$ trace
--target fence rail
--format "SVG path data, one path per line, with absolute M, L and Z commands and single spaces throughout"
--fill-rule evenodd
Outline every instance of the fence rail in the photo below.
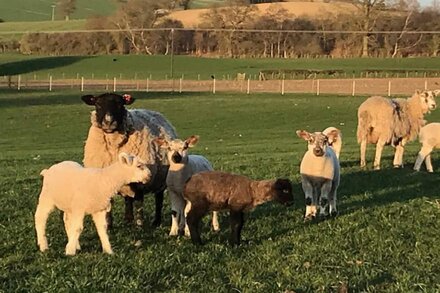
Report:
M 153 80 L 147 79 L 129 80 L 119 79 L 115 77 L 111 79 L 87 79 L 83 78 L 69 79 L 56 79 L 51 76 L 47 79 L 42 80 L 28 79 L 23 78 L 19 76 L 10 76 L 0 79 L 0 88 L 16 89 L 18 91 L 28 89 L 45 89 L 49 91 L 67 89 L 76 89 L 83 92 L 92 91 L 136 91 L 159 92 L 210 92 L 214 93 L 225 92 L 239 92 L 248 94 L 257 93 L 278 93 L 282 94 L 293 93 L 335 94 L 352 95 L 410 95 L 416 90 L 440 88 L 440 77 L 434 78 L 374 78 L 352 79 L 315 79 L 293 80 L 253 80 L 249 79 L 235 80 L 185 80 L 181 78 L 170 80 Z

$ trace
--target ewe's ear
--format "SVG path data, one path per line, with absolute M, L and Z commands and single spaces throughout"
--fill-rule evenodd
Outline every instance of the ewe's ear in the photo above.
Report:
M 421 91 L 417 89 L 415 92 L 415 94 L 420 95 Z
M 125 105 L 131 105 L 135 100 L 132 96 L 128 94 L 124 94 L 123 96 L 122 94 L 123 100 L 124 98 Z
M 85 95 L 80 98 L 88 105 L 91 105 L 92 106 L 96 104 L 96 102 L 97 98 L 95 96 L 91 95 Z
M 304 130 L 297 130 L 296 133 L 298 137 L 302 138 L 307 141 L 309 141 L 311 137 L 310 133 Z
M 185 140 L 185 144 L 186 143 L 188 147 L 192 147 L 196 145 L 199 139 L 199 136 L 195 135 L 193 135 L 189 137 Z
M 123 163 L 121 164 L 129 165 L 129 166 L 133 164 L 133 158 L 134 160 L 133 156 L 130 155 L 124 152 L 121 152 L 118 157 L 119 157 L 119 162 Z
M 169 144 L 167 140 L 163 137 L 157 137 L 153 139 L 153 142 L 156 143 L 159 147 L 164 148 L 168 148 Z
M 436 89 L 438 90 L 434 90 L 433 92 L 435 96 L 439 95 L 440 93 L 440 89 Z

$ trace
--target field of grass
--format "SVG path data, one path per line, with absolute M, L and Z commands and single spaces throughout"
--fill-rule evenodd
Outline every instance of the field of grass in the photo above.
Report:
M 125 79 L 145 79 L 149 77 L 156 79 L 170 78 L 171 64 L 171 56 L 122 55 L 43 57 L 12 54 L 0 54 L 0 75 L 29 75 L 32 79 L 34 75 L 42 79 L 51 75 L 55 78 L 83 76 L 89 78 L 121 77 Z M 238 73 L 245 73 L 256 79 L 261 69 L 335 69 L 344 70 L 349 78 L 354 73 L 358 75 L 360 71 L 368 69 L 389 70 L 437 70 L 440 66 L 440 58 L 406 58 L 402 59 L 368 58 L 336 59 L 254 59 L 206 58 L 186 56 L 174 56 L 174 77 L 179 78 L 183 75 L 185 79 L 197 79 L 199 74 L 201 79 L 210 79 L 213 74 L 219 79 L 230 77 L 235 78 Z
M 0 18 L 7 22 L 12 21 L 50 21 L 52 17 L 52 4 L 58 2 L 51 0 L 41 0 L 37 1 L 33 0 L 16 0 L 12 1 L 0 1 Z M 84 19 L 91 16 L 98 15 L 109 15 L 116 9 L 116 1 L 108 0 L 95 0 L 91 1 L 85 0 L 76 0 L 76 11 L 71 15 L 70 19 Z M 59 21 L 62 17 L 56 9 L 55 11 L 55 19 Z
M 411 168 L 418 150 L 418 143 L 409 144 L 404 157 L 406 168 L 392 169 L 392 148 L 385 148 L 381 172 L 371 170 L 373 152 L 371 146 L 368 153 L 369 169 L 361 170 L 358 166 L 358 147 L 355 139 L 356 109 L 365 98 L 361 97 L 262 94 L 258 95 L 221 94 L 132 93 L 137 100 L 133 106 L 161 111 L 173 123 L 182 138 L 197 133 L 202 139 L 192 152 L 205 155 L 217 169 L 246 175 L 257 180 L 288 176 L 294 183 L 295 204 L 288 208 L 269 202 L 247 215 L 242 237 L 247 242 L 236 249 L 226 245 L 229 231 L 227 216 L 222 214 L 221 233 L 209 232 L 206 219 L 202 236 L 206 244 L 195 248 L 187 238 L 172 238 L 167 235 L 170 227 L 170 208 L 167 198 L 164 207 L 163 225 L 155 230 L 147 226 L 141 235 L 142 247 L 134 248 L 136 231 L 122 222 L 123 200 L 117 197 L 115 206 L 115 227 L 109 236 L 116 254 L 112 256 L 103 255 L 94 226 L 88 218 L 81 238 L 82 250 L 76 257 L 65 257 L 63 253 L 66 240 L 62 222 L 57 212 L 52 215 L 48 225 L 49 253 L 41 254 L 36 249 L 33 217 L 41 185 L 40 170 L 60 160 L 81 160 L 83 145 L 89 124 L 89 107 L 81 103 L 79 92 L 29 92 L 1 91 L 0 98 L 2 136 L 0 140 L 0 285 L 1 292 L 34 291 L 98 291 L 245 292 L 337 292 L 339 288 L 349 287 L 350 292 L 439 292 L 440 250 L 438 234 L 440 227 L 440 212 L 438 182 L 440 160 L 437 153 L 433 154 L 434 174 L 414 173 Z M 339 216 L 335 219 L 305 225 L 302 218 L 305 208 L 299 177 L 299 164 L 307 145 L 294 134 L 296 129 L 321 130 L 330 125 L 339 127 L 343 131 L 344 143 L 341 156 L 342 175 L 339 191 Z M 439 109 L 426 118 L 430 121 L 440 121 L 440 113 Z M 153 211 L 153 197 L 146 197 L 146 211 Z

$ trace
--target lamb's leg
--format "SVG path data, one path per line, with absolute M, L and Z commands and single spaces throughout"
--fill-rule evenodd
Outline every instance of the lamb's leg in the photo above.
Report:
M 433 167 L 431 161 L 431 154 L 430 154 L 426 156 L 425 161 L 426 168 L 429 173 L 432 173 L 433 171 Z
M 421 165 L 425 159 L 425 161 L 426 167 L 428 171 L 428 172 L 432 172 L 432 166 L 430 158 L 430 153 L 431 153 L 433 148 L 429 146 L 425 146 L 424 144 L 419 152 L 414 166 L 414 170 L 419 171 L 420 171 Z M 430 169 L 429 170 L 428 165 L 430 165 Z M 429 159 L 428 157 L 429 155 Z
M 47 200 L 41 199 L 41 195 L 40 194 L 40 199 L 35 214 L 35 225 L 37 237 L 37 244 L 39 247 L 40 251 L 45 252 L 48 248 L 48 244 L 45 232 L 46 232 L 46 226 L 47 218 L 54 208 L 53 204 Z
M 113 253 L 107 232 L 107 230 L 106 211 L 102 211 L 96 213 L 92 215 L 101 243 L 102 247 L 104 253 L 110 254 L 114 254 Z
M 190 201 L 186 201 L 185 209 L 184 210 L 184 214 L 186 222 L 185 226 L 185 230 L 184 232 L 185 236 L 190 236 L 190 232 L 187 222 L 187 217 L 188 213 L 190 210 L 192 206 L 191 202 Z
M 305 199 L 306 209 L 304 220 L 307 221 L 312 220 L 316 215 L 316 199 L 314 199 L 313 190 L 313 186 L 305 176 L 302 176 L 302 187 L 305 195 Z
M 200 223 L 202 218 L 206 213 L 206 209 L 205 208 L 201 206 L 191 205 L 190 209 L 188 212 L 187 217 L 187 221 L 190 232 L 190 235 L 193 243 L 197 245 L 201 245 L 202 244 L 201 235 Z
M 185 218 L 184 211 L 186 202 L 185 201 L 182 195 L 174 191 L 169 190 L 169 194 L 170 198 L 172 213 L 172 224 L 171 229 L 169 234 L 170 236 L 183 235 L 186 223 Z
M 66 212 L 64 212 L 63 217 L 64 224 L 67 237 L 69 237 L 71 235 L 70 232 L 70 225 L 71 225 L 70 221 L 71 217 L 72 217 L 70 213 Z M 76 250 L 81 250 L 80 244 L 78 239 Z
M 244 222 L 244 215 L 242 211 L 232 211 L 231 209 L 230 214 L 230 218 L 231 232 L 230 241 L 229 241 L 232 246 L 236 245 L 240 245 L 241 233 Z
M 360 167 L 363 168 L 366 166 L 366 154 L 367 142 L 365 139 L 361 141 L 360 148 L 360 158 L 361 156 L 360 163 Z
M 78 246 L 79 240 L 80 235 L 83 229 L 83 223 L 84 213 L 82 212 L 77 212 L 75 213 L 71 213 L 69 218 L 69 223 L 70 223 L 68 231 L 69 231 L 68 240 L 68 242 L 66 246 L 65 253 L 67 255 L 75 255 L 77 246 Z
M 155 212 L 154 219 L 152 223 L 152 226 L 155 227 L 159 227 L 161 224 L 162 211 L 164 194 L 164 190 L 161 191 L 156 193 L 155 194 Z
M 212 214 L 212 225 L 213 231 L 218 232 L 220 230 L 218 218 L 218 213 L 217 211 L 213 211 Z
M 375 170 L 380 170 L 380 166 L 381 156 L 385 142 L 380 139 L 379 140 L 376 145 L 376 150 L 374 162 L 373 166 Z
M 111 209 L 113 205 L 114 201 L 113 197 L 110 201 L 110 203 L 106 211 L 106 220 L 108 229 L 112 229 L 113 227 L 113 218 Z
M 336 217 L 338 213 L 337 210 L 337 190 L 335 189 L 329 193 L 329 213 L 331 217 Z
M 332 182 L 333 181 L 329 180 L 322 185 L 321 190 L 321 195 L 319 201 L 319 207 L 320 213 L 319 213 L 321 217 L 327 217 L 329 214 L 329 199 L 332 186 Z

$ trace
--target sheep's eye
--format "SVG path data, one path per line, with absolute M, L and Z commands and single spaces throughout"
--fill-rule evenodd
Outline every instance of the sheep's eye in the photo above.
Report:
M 288 189 L 283 189 L 282 192 L 286 194 L 290 192 L 289 191 Z

